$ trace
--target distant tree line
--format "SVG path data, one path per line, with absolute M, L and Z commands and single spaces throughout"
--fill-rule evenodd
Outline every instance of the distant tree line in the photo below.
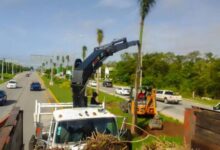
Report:
M 11 62 L 10 62 L 4 60 L 0 60 L 0 72 L 4 71 L 2 72 L 5 74 L 11 74 L 15 73 L 13 74 L 24 71 L 29 70 L 29 68 L 27 67 L 22 66 L 22 65 Z M 3 66 L 3 71 L 2 69 Z
M 166 53 L 155 53 L 145 54 L 143 57 L 143 68 L 142 66 L 143 74 L 143 85 L 153 86 L 157 88 L 157 89 L 164 88 L 170 89 L 179 92 L 184 95 L 191 96 L 193 94 L 200 97 L 205 96 L 213 98 L 220 98 L 220 58 L 216 57 L 211 53 L 207 53 L 203 55 L 198 51 L 194 51 L 185 55 L 176 55 L 170 52 Z M 135 72 L 137 53 L 125 53 L 121 55 L 121 60 L 115 63 L 110 64 L 114 69 L 110 77 L 116 82 L 121 83 L 126 83 L 132 86 L 134 85 L 135 76 Z

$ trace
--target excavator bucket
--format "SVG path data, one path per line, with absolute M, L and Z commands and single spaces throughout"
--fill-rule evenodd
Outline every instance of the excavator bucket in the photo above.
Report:
M 162 129 L 163 128 L 163 124 L 162 120 L 161 120 L 159 115 L 155 115 L 153 119 L 150 120 L 148 125 L 151 130 L 156 129 Z

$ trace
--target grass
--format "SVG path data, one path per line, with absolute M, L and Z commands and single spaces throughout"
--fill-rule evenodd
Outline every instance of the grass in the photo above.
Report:
M 117 120 L 118 122 L 119 128 L 121 125 L 123 120 L 123 116 L 127 118 L 127 122 L 131 123 L 132 122 L 132 118 L 130 114 L 122 112 L 122 111 L 119 106 L 120 106 L 120 103 L 125 101 L 125 100 L 119 97 L 105 93 L 100 91 L 99 94 L 99 96 L 100 102 L 105 101 L 106 105 L 106 107 L 109 111 L 117 116 L 119 116 Z M 42 78 L 45 83 L 45 84 L 53 93 L 60 102 L 68 102 L 72 101 L 72 95 L 70 87 L 62 85 L 64 84 L 62 83 L 56 83 L 52 86 L 49 85 L 49 80 L 46 76 L 42 77 Z M 172 137 L 165 136 L 161 137 L 158 137 L 162 140 L 169 141 L 178 144 L 182 144 L 183 142 L 183 138 L 177 137 Z M 148 144 L 155 140 L 151 137 L 145 141 L 133 144 L 133 150 L 140 149 L 143 144 Z M 138 126 L 143 127 L 147 126 L 148 122 L 149 122 L 149 118 L 143 117 L 138 117 L 137 120 Z M 179 121 L 167 116 L 160 114 L 162 120 L 165 121 L 171 122 L 180 123 Z M 87 93 L 88 97 L 91 97 L 91 95 L 94 90 L 95 89 L 89 88 L 87 88 Z M 133 140 L 136 140 L 142 138 L 135 135 Z M 66 85 L 68 81 L 69 85 L 70 85 L 69 81 L 65 80 L 64 79 L 64 83 L 66 83 Z
M 4 74 L 4 80 L 0 80 L 0 84 L 6 82 L 14 77 L 14 75 L 10 74 Z
M 54 83 L 54 85 L 52 86 L 49 85 L 49 81 L 51 81 L 45 76 L 42 77 L 42 78 L 45 84 L 45 86 L 49 88 L 55 96 L 60 102 L 71 102 L 72 100 L 72 93 L 70 88 L 70 84 L 69 81 L 65 81 L 64 83 L 66 84 L 58 83 Z

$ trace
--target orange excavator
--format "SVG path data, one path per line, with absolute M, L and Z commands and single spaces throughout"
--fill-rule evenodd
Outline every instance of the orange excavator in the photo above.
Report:
M 146 88 L 145 91 L 143 98 L 142 96 L 138 97 L 137 102 L 137 106 L 136 110 L 137 110 L 136 114 L 139 115 L 143 115 L 141 116 L 145 115 L 154 116 L 157 114 L 156 105 L 156 89 Z M 131 103 L 131 109 L 133 112 L 134 108 L 133 110 L 134 104 L 134 100 L 132 100 Z
M 148 87 L 142 88 L 144 87 L 140 88 L 143 89 L 145 91 L 143 94 L 141 89 L 141 92 L 138 94 L 142 96 L 138 96 L 137 101 L 137 105 L 136 112 L 137 110 L 136 114 L 142 116 L 147 115 L 151 116 L 155 116 L 157 114 L 156 105 L 156 89 L 153 89 Z M 120 106 L 123 112 L 133 113 L 134 109 L 134 102 L 133 89 L 131 89 L 130 98 L 130 100 L 126 102 L 121 103 Z
M 152 116 L 153 118 L 149 120 L 149 124 L 148 125 L 150 129 L 162 129 L 163 127 L 163 123 L 159 116 L 157 112 L 156 105 L 156 89 L 152 89 L 152 88 L 147 87 L 145 88 L 141 88 L 145 90 L 144 94 L 141 89 L 140 91 L 142 91 L 138 94 L 137 99 L 137 103 L 136 114 L 139 116 Z M 134 99 L 133 95 L 132 97 L 133 90 L 131 90 L 130 100 L 126 102 L 120 104 L 120 106 L 123 112 L 133 113 L 135 104 Z

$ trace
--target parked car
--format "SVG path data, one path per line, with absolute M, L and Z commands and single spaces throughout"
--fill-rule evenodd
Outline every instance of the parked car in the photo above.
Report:
M 113 87 L 112 81 L 111 81 L 105 80 L 107 81 L 103 81 L 103 87 Z
M 161 101 L 165 103 L 174 103 L 178 104 L 181 100 L 182 102 L 182 96 L 178 95 L 174 95 L 174 92 L 170 90 L 157 90 L 156 96 L 156 100 Z
M 15 80 L 11 80 L 7 83 L 6 87 L 9 88 L 17 88 L 17 82 Z
M 0 90 L 0 105 L 4 105 L 5 104 L 7 100 L 7 96 L 5 92 L 6 91 Z
M 30 87 L 30 91 L 40 91 L 41 89 L 41 84 L 38 82 L 32 82 Z
M 97 82 L 95 80 L 91 80 L 89 83 L 90 86 L 95 87 L 97 86 Z
M 213 107 L 213 110 L 219 111 L 220 113 L 220 103 L 219 103 Z
M 130 95 L 130 89 L 129 88 L 119 87 L 120 88 L 116 88 L 115 92 L 116 94 L 125 95 Z

